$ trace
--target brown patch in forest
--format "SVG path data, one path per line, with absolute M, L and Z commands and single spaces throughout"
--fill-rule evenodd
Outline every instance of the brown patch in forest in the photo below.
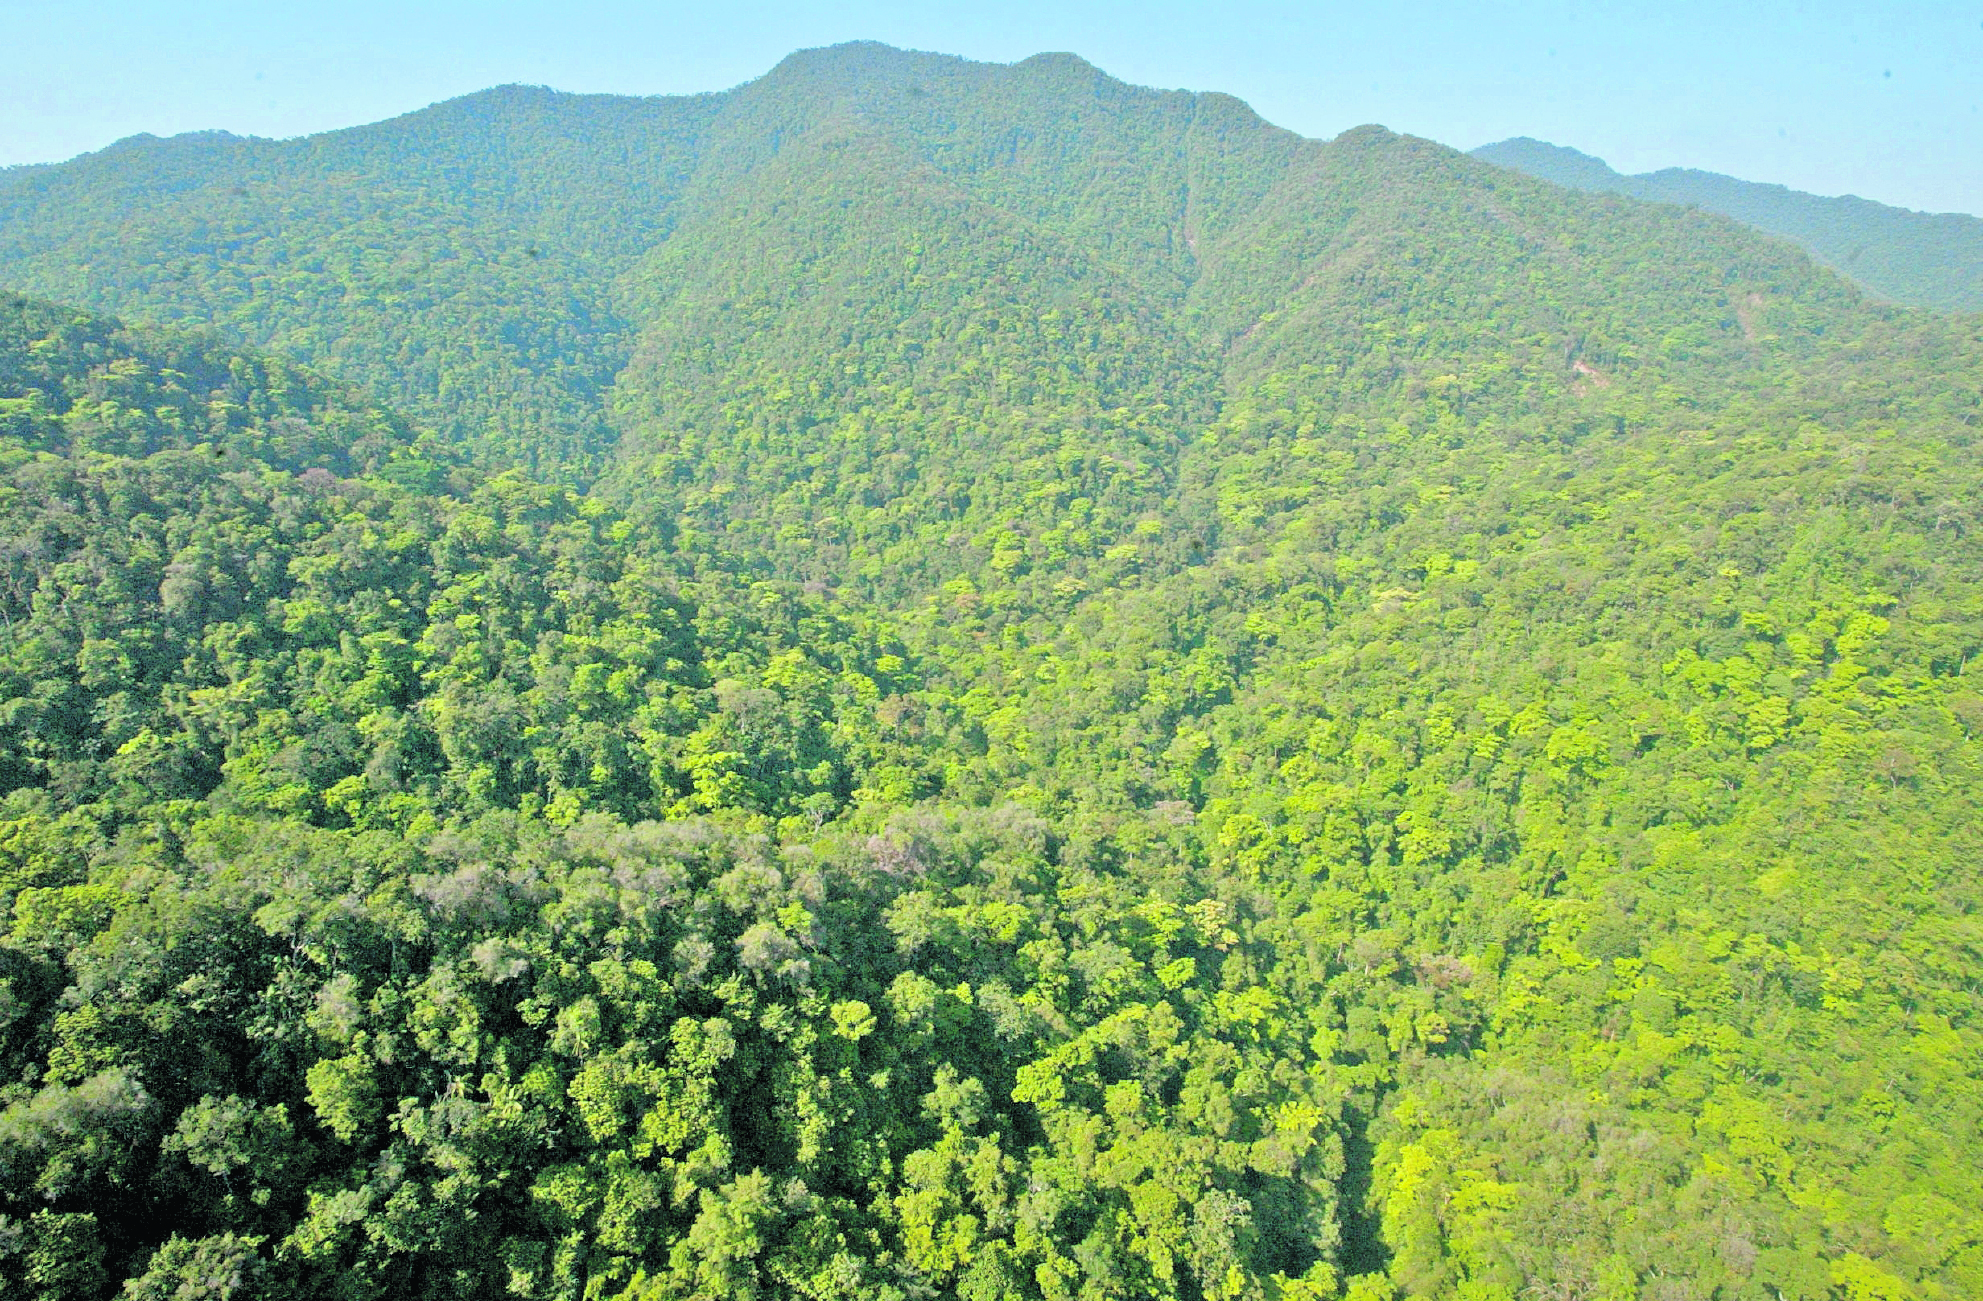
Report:
M 1757 318 L 1766 301 L 1760 292 L 1752 292 L 1734 304 L 1736 318 L 1746 340 L 1752 344 L 1758 340 Z

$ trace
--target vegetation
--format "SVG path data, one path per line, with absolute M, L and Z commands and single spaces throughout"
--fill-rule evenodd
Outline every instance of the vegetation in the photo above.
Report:
M 1877 295 L 1900 304 L 1956 311 L 1983 311 L 1983 219 L 1963 213 L 1925 213 L 1895 208 L 1853 196 L 1825 197 L 1691 169 L 1672 168 L 1628 177 L 1580 151 L 1524 137 L 1479 147 L 1473 155 L 1572 188 L 1622 194 L 1645 200 L 1703 207 L 1796 242 L 1818 260 L 1855 280 Z
M 1982 701 L 1968 667 L 1983 648 L 1983 337 L 1975 319 L 1893 309 L 1721 217 L 1564 191 L 1374 127 L 1319 144 L 1274 131 L 1229 99 L 1129 89 L 1064 55 L 1001 68 L 863 46 L 803 55 L 728 96 L 641 102 L 497 91 L 364 131 L 300 142 L 152 141 L 0 180 L 0 264 L 153 324 L 8 295 L 0 313 L 0 1273 L 12 1295 L 67 1297 L 1007 1298 L 1950 1299 L 1983 1293 Z M 284 195 L 194 260 L 183 227 L 240 185 Z M 528 252 L 410 271 L 440 232 Z M 386 221 L 385 174 L 411 213 L 449 193 L 446 220 Z M 446 282 L 460 292 L 434 311 L 393 294 Z

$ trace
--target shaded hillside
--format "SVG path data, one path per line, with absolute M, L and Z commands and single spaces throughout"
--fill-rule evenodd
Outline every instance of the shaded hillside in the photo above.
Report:
M 1892 207 L 1852 196 L 1824 197 L 1698 170 L 1672 168 L 1639 175 L 1621 175 L 1600 160 L 1570 148 L 1518 137 L 1474 149 L 1474 156 L 1576 189 L 1623 194 L 1650 201 L 1699 206 L 1798 243 L 1820 261 L 1842 272 L 1884 299 L 1907 305 L 1959 311 L 1983 311 L 1983 219 L 1960 213 L 1926 213 Z

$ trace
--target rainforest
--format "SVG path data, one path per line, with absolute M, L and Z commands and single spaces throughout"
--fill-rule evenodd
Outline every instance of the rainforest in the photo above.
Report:
M 1983 317 L 1883 304 L 1796 246 L 1707 211 L 1565 188 L 1378 126 L 1310 141 L 1222 95 L 1138 89 L 1065 54 L 990 65 L 866 44 L 803 52 L 727 93 L 643 100 L 505 86 L 371 126 L 303 138 L 138 137 L 67 163 L 0 170 L 0 1285 L 19 1298 L 1234 1301 L 1951 1301 L 1983 1295 L 1983 676 Z

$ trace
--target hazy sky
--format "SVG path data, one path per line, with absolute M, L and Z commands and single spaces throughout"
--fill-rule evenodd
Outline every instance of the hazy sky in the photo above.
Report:
M 575 90 L 656 94 L 718 89 L 758 76 L 792 49 L 862 38 L 1004 62 L 1045 50 L 1072 50 L 1129 82 L 1236 93 L 1272 121 L 1316 137 L 1371 121 L 1466 148 L 1519 133 L 1573 145 L 1632 172 L 1679 164 L 1920 208 L 1983 212 L 1983 2 L 1640 0 L 1635 3 L 1259 3 L 1083 3 L 1079 0 L 810 4 L 739 0 L 693 3 L 584 0 L 521 4 L 424 0 L 252 3 L 235 0 L 0 0 L 0 163 L 57 160 L 143 130 L 161 134 L 205 128 L 283 137 L 374 120 L 493 84 L 522 81 Z

